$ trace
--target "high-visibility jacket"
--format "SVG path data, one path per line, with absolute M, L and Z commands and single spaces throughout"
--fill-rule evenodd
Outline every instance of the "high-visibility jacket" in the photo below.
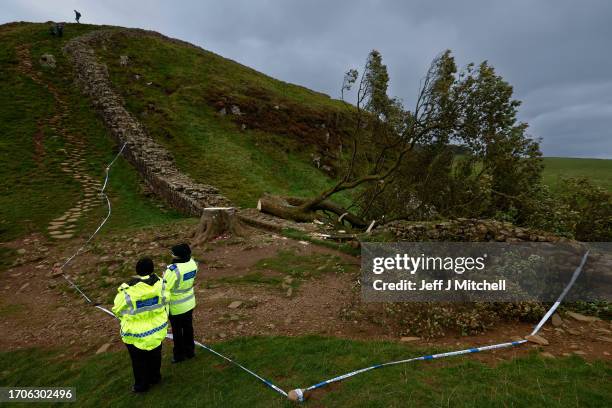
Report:
M 171 315 L 176 315 L 184 313 L 196 307 L 194 291 L 194 283 L 198 267 L 196 262 L 191 258 L 188 262 L 169 264 L 164 274 L 164 279 L 168 293 L 167 298 L 169 305 L 169 311 Z
M 118 292 L 114 300 L 113 313 L 120 319 L 121 333 L 122 340 L 127 344 L 131 344 L 142 350 L 150 350 L 159 346 L 167 334 L 168 318 L 166 305 L 164 281 L 156 275 L 134 277 L 129 283 L 124 283 L 118 288 Z

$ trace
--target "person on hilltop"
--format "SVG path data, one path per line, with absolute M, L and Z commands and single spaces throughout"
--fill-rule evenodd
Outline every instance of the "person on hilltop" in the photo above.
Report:
M 167 297 L 169 304 L 169 319 L 171 323 L 174 347 L 173 348 L 173 363 L 177 363 L 194 357 L 194 352 L 193 311 L 196 305 L 194 290 L 194 284 L 198 266 L 191 256 L 191 250 L 188 244 L 183 243 L 172 247 L 173 263 L 168 265 L 164 274 L 164 279 L 168 293 Z
M 133 392 L 137 393 L 146 392 L 151 386 L 161 382 L 161 362 L 162 342 L 166 336 L 168 323 L 164 282 L 154 272 L 154 265 L 151 259 L 146 257 L 139 260 L 136 265 L 136 275 L 128 283 L 124 283 L 118 288 L 118 292 L 114 300 L 112 312 L 120 319 L 121 337 L 127 348 L 131 359 L 134 378 Z
M 75 10 L 74 9 L 75 15 L 75 19 L 77 23 L 80 23 L 81 13 L 79 11 Z
M 62 22 L 57 23 L 53 22 L 50 27 L 49 32 L 50 30 L 51 35 L 59 37 L 63 37 L 63 35 L 64 23 Z

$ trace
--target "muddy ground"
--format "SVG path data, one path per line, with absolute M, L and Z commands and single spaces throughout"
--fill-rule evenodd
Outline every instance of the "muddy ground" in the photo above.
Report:
M 331 249 L 269 233 L 254 230 L 245 238 L 222 238 L 194 250 L 194 257 L 200 261 L 196 295 L 198 304 L 194 316 L 196 338 L 209 344 L 241 336 L 264 335 L 298 336 L 312 334 L 354 339 L 403 341 L 420 347 L 438 346 L 455 349 L 504 342 L 521 338 L 531 331 L 533 325 L 524 323 L 501 324 L 481 335 L 466 337 L 452 334 L 436 339 L 397 338 L 385 328 L 366 321 L 353 321 L 344 319 L 359 268 L 359 259 Z M 122 349 L 117 321 L 88 304 L 60 275 L 54 274 L 52 266 L 63 263 L 82 243 L 83 239 L 57 241 L 38 234 L 4 245 L 14 249 L 14 259 L 3 260 L 13 265 L 0 272 L 0 350 L 9 350 L 33 347 L 64 347 L 70 356 L 88 356 L 99 350 Z M 130 277 L 134 264 L 140 255 L 149 255 L 155 259 L 158 274 L 163 273 L 164 265 L 170 260 L 169 247 L 185 239 L 193 223 L 179 223 L 171 227 L 151 228 L 130 234 L 107 233 L 99 237 L 66 268 L 66 274 L 87 292 L 94 302 L 99 302 L 109 308 L 117 287 Z M 476 358 L 486 361 L 506 359 L 537 349 L 549 358 L 578 354 L 587 359 L 610 359 L 612 352 L 612 323 L 600 320 L 585 322 L 564 315 L 563 324 L 555 327 L 549 322 L 540 333 L 551 343 L 546 346 L 529 344 L 514 348 L 478 354 Z M 279 271 L 265 268 L 265 259 L 274 258 L 280 251 L 306 257 L 322 256 L 330 262 L 324 273 L 307 276 L 297 285 Z M 280 284 L 271 284 L 265 279 L 277 277 Z

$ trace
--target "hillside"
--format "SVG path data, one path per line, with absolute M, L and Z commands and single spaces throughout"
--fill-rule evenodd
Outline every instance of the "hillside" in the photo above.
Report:
M 331 183 L 343 158 L 342 142 L 351 125 L 351 106 L 300 86 L 285 83 L 197 47 L 147 31 L 67 23 L 62 39 L 50 36 L 47 24 L 15 23 L 0 26 L 0 237 L 0 385 L 5 386 L 76 386 L 79 406 L 188 405 L 224 407 L 295 407 L 242 370 L 199 348 L 195 360 L 171 365 L 171 342 L 163 342 L 163 381 L 146 395 L 130 394 L 132 371 L 116 320 L 90 305 L 97 304 L 110 308 L 118 287 L 130 277 L 140 256 L 151 256 L 159 275 L 172 260 L 169 249 L 178 242 L 190 242 L 197 218 L 181 215 L 159 199 L 151 174 L 178 174 L 230 199 L 234 205 L 252 207 L 264 192 L 305 196 L 319 191 Z M 196 338 L 288 390 L 379 362 L 523 339 L 540 316 L 537 308 L 501 316 L 481 307 L 449 312 L 450 307 L 418 304 L 402 315 L 385 303 L 363 303 L 360 296 L 360 243 L 344 232 L 336 243 L 311 232 L 333 227 L 315 222 L 299 226 L 279 220 L 277 230 L 246 228 L 245 234 L 222 234 L 193 247 L 193 258 L 199 263 L 193 324 Z M 534 343 L 441 360 L 415 362 L 367 372 L 313 393 L 310 406 L 534 406 L 598 405 L 612 399 L 609 308 L 601 306 L 601 318 L 569 313 L 565 304 L 555 313 L 563 328 L 547 325 L 541 331 L 550 343 L 544 348 Z M 413 241 L 450 240 L 513 242 L 519 238 L 551 242 L 552 236 L 499 221 L 463 219 L 396 224 L 390 239 Z M 609 187 L 609 160 L 587 168 L 588 161 L 546 158 L 546 181 L 554 185 L 559 176 L 586 175 Z M 98 195 L 106 167 L 118 152 L 117 139 L 131 143 L 111 169 L 108 190 L 113 214 L 102 230 L 66 268 L 57 271 L 107 215 L 105 203 Z M 102 93 L 114 102 L 103 109 L 82 93 L 84 76 L 76 67 L 104 74 Z M 62 51 L 68 43 L 78 43 L 84 36 L 95 40 L 84 52 L 92 58 L 81 66 Z M 136 156 L 145 152 L 159 162 L 142 170 Z M 66 276 L 93 300 L 90 304 L 65 281 Z M 199 191 L 172 184 L 173 191 L 188 196 Z M 136 150 L 134 140 L 145 133 L 143 144 L 156 150 Z M 109 121 L 109 109 L 117 116 L 131 121 Z M 238 211 L 265 218 L 255 208 Z M 585 306 L 579 312 L 600 313 Z M 90 35 L 102 30 L 110 35 Z
M 102 180 L 104 167 L 114 156 L 113 143 L 90 104 L 73 85 L 72 68 L 61 52 L 62 45 L 69 39 L 99 27 L 83 25 L 69 25 L 62 40 L 50 36 L 46 24 L 14 23 L 0 26 L 0 89 L 0 133 L 0 155 L 3 165 L 0 169 L 0 232 L 1 242 L 32 232 L 48 232 L 47 228 L 52 220 L 66 215 L 71 209 L 83 213 L 87 210 L 93 211 L 90 217 L 76 217 L 72 230 L 75 235 L 97 222 L 106 212 L 102 202 L 96 200 L 92 193 Z M 136 172 L 124 161 L 119 161 L 114 169 L 111 184 L 114 215 L 108 225 L 109 229 L 134 227 L 175 220 L 179 215 L 162 207 L 161 203 L 143 190 L 143 185 Z M 55 69 L 40 66 L 39 59 L 45 52 L 54 55 L 56 60 Z M 80 180 L 93 180 L 86 192 Z M 76 207 L 87 198 L 85 194 L 90 196 L 89 206 Z
M 203 49 L 152 32 L 115 29 L 117 33 L 95 47 L 97 58 L 107 66 L 112 83 L 124 99 L 127 109 L 143 124 L 150 135 L 173 154 L 180 169 L 197 181 L 212 185 L 239 206 L 252 207 L 264 192 L 302 196 L 318 192 L 330 184 L 342 157 L 342 140 L 351 121 L 350 105 L 303 87 L 282 82 Z M 51 37 L 46 24 L 14 23 L 0 27 L 0 63 L 3 70 L 1 104 L 12 109 L 2 109 L 0 154 L 7 165 L 2 168 L 0 223 L 0 233 L 9 238 L 31 231 L 42 231 L 56 218 L 78 210 L 85 198 L 74 178 L 66 177 L 61 164 L 78 156 L 66 146 L 68 140 L 79 140 L 78 155 L 88 180 L 100 180 L 102 166 L 112 157 L 112 142 L 99 117 L 75 86 L 71 66 L 61 51 L 64 44 L 73 37 L 108 27 L 68 24 L 63 38 Z M 120 161 L 111 180 L 116 212 L 109 227 L 143 226 L 175 219 L 178 215 L 166 209 L 147 192 L 137 174 L 124 162 Z M 609 161 L 546 158 L 545 182 L 555 187 L 560 176 L 587 176 L 609 189 Z M 56 58 L 56 68 L 42 67 L 39 59 L 47 52 Z M 83 227 L 81 220 L 70 230 L 77 234 Z
M 134 31 L 118 33 L 97 46 L 96 53 L 108 67 L 111 79 L 125 100 L 126 106 L 145 126 L 149 134 L 173 153 L 181 170 L 197 180 L 213 185 L 238 205 L 252 207 L 264 192 L 298 195 L 308 195 L 319 191 L 329 184 L 328 176 L 334 174 L 346 126 L 350 118 L 348 105 L 302 87 L 276 80 L 235 62 L 199 48 L 149 32 Z
M 216 186 L 237 205 L 252 206 L 264 192 L 306 195 L 319 191 L 329 185 L 339 151 L 348 109 L 346 104 L 302 87 L 278 81 L 232 61 L 182 42 L 166 38 L 154 33 L 138 31 L 133 34 L 119 34 L 96 50 L 100 59 L 108 65 L 111 77 L 124 98 L 127 107 L 145 126 L 148 133 L 173 153 L 180 169 L 197 180 Z M 102 166 L 112 158 L 112 143 L 98 115 L 74 85 L 73 71 L 61 49 L 71 38 L 106 27 L 67 24 L 63 38 L 50 36 L 47 24 L 14 23 L 0 26 L 2 79 L 2 106 L 12 109 L 2 109 L 0 156 L 9 165 L 2 168 L 0 230 L 7 239 L 26 232 L 44 231 L 49 222 L 62 215 L 83 198 L 77 182 L 62 171 L 62 163 L 71 158 L 66 142 L 68 137 L 79 140 L 88 178 L 100 180 Z M 109 228 L 145 225 L 177 218 L 145 191 L 136 173 L 124 162 L 119 162 L 112 180 L 115 214 Z M 56 58 L 55 68 L 41 66 L 40 57 L 48 53 Z M 128 55 L 127 67 L 120 64 L 120 55 Z M 77 235 L 83 226 L 79 223 L 73 230 Z M 28 207 L 18 205 L 27 201 Z M 12 160 L 17 154 L 19 161 Z

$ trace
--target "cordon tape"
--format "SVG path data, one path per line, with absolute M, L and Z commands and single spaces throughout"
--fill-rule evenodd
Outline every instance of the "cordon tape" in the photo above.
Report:
M 528 340 L 521 340 L 460 350 L 416 357 L 373 365 L 343 374 L 307 387 L 294 389 L 288 393 L 275 384 L 205 344 L 195 341 L 196 345 L 238 367 L 278 393 L 295 401 L 304 402 L 306 393 L 369 371 L 395 365 L 408 363 L 416 361 L 424 361 L 473 353 L 516 346 L 526 343 Z M 112 211 L 110 199 L 105 192 L 109 179 L 109 174 L 112 166 L 125 149 L 127 143 L 124 143 L 117 154 L 105 169 L 105 175 L 104 182 L 99 193 L 102 199 L 106 201 L 108 213 L 95 230 L 82 246 L 59 267 L 63 277 L 87 302 L 103 312 L 115 318 L 114 314 L 104 307 L 94 303 L 62 270 L 77 256 L 79 255 L 110 218 Z M 542 327 L 550 318 L 566 296 L 580 274 L 587 260 L 589 253 L 587 250 L 582 258 L 581 262 L 574 272 L 569 282 L 556 301 L 533 329 L 530 335 L 536 335 Z M 172 333 L 168 333 L 166 337 L 172 340 Z

